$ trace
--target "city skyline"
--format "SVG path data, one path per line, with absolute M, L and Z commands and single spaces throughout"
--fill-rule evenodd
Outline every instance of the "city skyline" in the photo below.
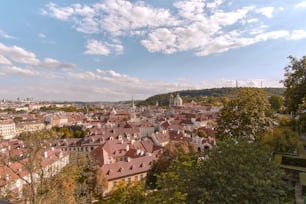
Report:
M 10 0 L 1 3 L 0 12 L 0 92 L 1 98 L 13 99 L 19 98 L 33 98 L 39 100 L 76 101 L 114 101 L 136 99 L 144 99 L 152 95 L 180 90 L 222 87 L 235 87 L 238 79 L 239 86 L 260 87 L 283 87 L 279 82 L 283 78 L 284 69 L 290 62 L 287 57 L 291 55 L 300 59 L 305 54 L 306 36 L 306 24 L 302 21 L 306 16 L 306 1 L 297 0 L 291 1 L 264 1 L 258 0 L 254 2 L 215 0 L 166 1 L 162 0 L 136 1 L 112 0 L 98 1 L 25 1 Z

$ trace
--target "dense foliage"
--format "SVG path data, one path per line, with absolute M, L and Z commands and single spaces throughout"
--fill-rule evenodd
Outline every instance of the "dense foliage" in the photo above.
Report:
M 82 138 L 86 136 L 90 131 L 89 129 L 84 129 L 80 126 L 67 126 L 63 127 L 53 127 L 52 130 L 58 133 L 58 135 L 62 138 Z
M 157 183 L 158 191 L 147 198 L 162 203 L 172 203 L 173 200 L 180 201 L 176 203 L 283 203 L 287 198 L 286 190 L 288 190 L 282 178 L 284 174 L 274 163 L 272 159 L 271 149 L 260 142 L 250 142 L 239 138 L 238 141 L 228 140 L 219 143 L 217 147 L 210 152 L 208 158 L 204 159 L 200 159 L 193 154 L 180 154 L 177 158 L 173 159 L 167 171 L 158 176 Z M 159 200 L 156 198 L 164 198 Z
M 281 96 L 273 95 L 269 97 L 269 102 L 273 111 L 278 112 L 280 111 L 283 105 L 283 98 Z
M 259 89 L 241 89 L 237 97 L 233 99 L 226 103 L 224 107 L 221 111 L 217 120 L 218 127 L 217 128 L 217 136 L 219 139 L 230 138 L 235 138 L 246 137 L 250 138 L 254 140 L 259 138 L 266 130 L 270 125 L 272 121 L 271 118 L 271 108 L 266 95 Z
M 286 153 L 295 153 L 296 151 L 297 146 L 299 143 L 299 136 L 297 132 L 292 130 L 290 127 L 286 126 L 281 126 L 283 127 L 275 127 L 266 133 L 263 138 L 263 141 L 268 144 L 273 148 L 275 152 Z
M 196 101 L 197 102 L 205 102 L 206 105 L 211 105 L 215 103 L 216 102 L 223 102 L 226 98 L 231 97 L 229 98 L 236 96 L 241 88 L 213 88 L 213 89 L 191 90 L 186 90 L 165 94 L 161 94 L 150 97 L 144 101 L 138 104 L 139 105 L 155 105 L 157 100 L 159 104 L 159 105 L 166 106 L 170 105 L 169 104 L 169 95 L 171 94 L 176 95 L 174 94 L 179 93 L 181 97 L 183 97 L 184 102 L 186 101 L 188 102 L 192 100 Z M 280 96 L 284 94 L 285 89 L 281 88 L 263 88 L 262 90 L 268 95 L 276 95 Z
M 74 106 L 60 107 L 56 107 L 55 105 L 51 105 L 46 107 L 45 106 L 40 108 L 41 111 L 56 111 L 71 112 L 82 112 L 85 110 L 81 109 L 80 109 Z
M 156 188 L 157 182 L 156 184 L 158 175 L 159 176 L 168 169 L 171 163 L 174 159 L 178 157 L 179 154 L 183 154 L 196 153 L 197 151 L 196 147 L 193 145 L 186 142 L 170 142 L 165 148 L 163 153 L 156 162 L 153 163 L 153 165 L 152 169 L 148 172 L 146 182 L 147 186 L 151 188 Z
M 285 66 L 285 79 L 282 81 L 286 89 L 284 94 L 286 99 L 286 104 L 289 112 L 294 112 L 292 113 L 297 114 L 299 107 L 303 102 L 303 98 L 305 98 L 306 96 L 306 56 L 305 56 L 301 59 L 300 60 L 294 57 L 290 56 L 289 55 L 290 63 L 286 68 Z

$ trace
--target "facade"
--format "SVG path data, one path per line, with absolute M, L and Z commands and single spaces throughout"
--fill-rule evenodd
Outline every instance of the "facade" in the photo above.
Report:
M 106 177 L 107 181 L 107 187 L 104 192 L 104 194 L 108 194 L 109 193 L 120 183 L 125 183 L 129 184 L 136 181 L 141 181 L 145 179 L 147 175 L 147 173 L 152 166 L 153 165 L 153 161 L 156 160 L 156 156 L 146 156 L 144 157 L 135 158 L 129 162 L 122 161 L 115 163 L 104 165 L 102 167 L 103 172 Z
M 183 101 L 178 92 L 177 94 L 174 98 L 172 94 L 170 94 L 169 102 L 169 106 L 172 107 L 179 107 L 183 106 Z
M 41 130 L 45 128 L 45 124 L 42 122 L 24 122 L 16 124 L 16 131 L 17 135 L 21 134 L 23 132 L 32 132 Z
M 2 121 L 0 119 L 0 138 L 5 139 L 11 139 L 15 137 L 16 135 L 16 126 L 14 122 L 15 121 L 10 120 L 6 120 Z
M 153 142 L 149 140 L 139 141 L 131 141 L 125 142 L 123 141 L 109 140 L 91 152 L 91 154 L 96 162 L 97 165 L 100 166 L 107 181 L 107 188 L 103 190 L 105 195 L 113 191 L 116 186 L 121 182 L 127 183 L 131 183 L 135 181 L 139 181 L 144 180 L 146 176 L 148 171 L 153 165 L 153 161 L 157 159 L 157 156 L 161 150 L 160 148 L 154 147 Z

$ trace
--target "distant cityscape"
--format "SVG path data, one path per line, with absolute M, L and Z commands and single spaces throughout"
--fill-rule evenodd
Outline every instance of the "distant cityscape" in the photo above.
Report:
M 170 141 L 181 141 L 191 143 L 197 146 L 199 153 L 216 145 L 214 129 L 216 125 L 215 120 L 221 107 L 207 107 L 199 105 L 195 102 L 184 103 L 178 93 L 175 97 L 171 94 L 169 98 L 169 109 L 160 108 L 157 101 L 155 106 L 137 107 L 132 100 L 128 103 L 107 105 L 99 104 L 92 106 L 75 107 L 72 103 L 58 103 L 36 102 L 29 98 L 22 100 L 10 101 L 2 100 L 0 106 L 0 134 L 3 140 L 1 144 L 1 154 L 12 153 L 21 160 L 26 159 L 22 154 L 27 151 L 22 141 L 17 139 L 22 133 L 39 131 L 46 129 L 69 127 L 79 127 L 84 130 L 89 130 L 87 135 L 82 138 L 63 138 L 55 141 L 46 148 L 43 155 L 44 163 L 43 170 L 48 172 L 51 167 L 57 171 L 52 172 L 49 176 L 56 174 L 69 163 L 69 154 L 77 152 L 92 155 L 98 162 L 108 182 L 104 194 L 108 194 L 121 181 L 131 182 L 145 179 L 147 172 L 163 150 Z M 3 187 L 1 191 L 2 195 L 6 192 L 4 189 L 15 192 L 18 198 L 22 198 L 22 194 L 25 183 L 23 179 L 30 178 L 25 169 L 22 177 L 13 174 L 22 168 L 18 165 L 11 164 L 13 170 L 0 165 L 0 173 Z M 207 135 L 206 139 L 196 136 L 197 131 L 202 131 Z M 76 111 L 68 112 L 63 111 L 73 107 Z

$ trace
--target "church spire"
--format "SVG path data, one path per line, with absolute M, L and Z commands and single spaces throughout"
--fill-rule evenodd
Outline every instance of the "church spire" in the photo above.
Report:
M 135 110 L 136 108 L 133 97 L 132 98 L 132 110 Z

